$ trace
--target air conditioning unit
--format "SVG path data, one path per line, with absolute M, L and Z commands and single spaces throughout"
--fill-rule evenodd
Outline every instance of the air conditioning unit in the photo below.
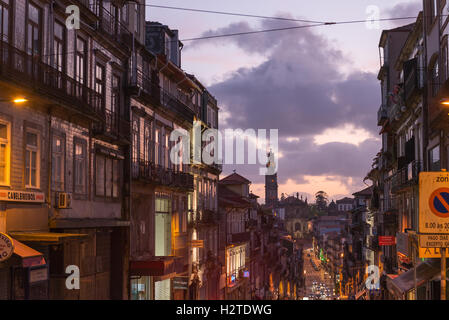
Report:
M 71 208 L 72 193 L 65 193 L 59 192 L 57 193 L 56 194 L 56 207 L 60 209 L 64 209 Z

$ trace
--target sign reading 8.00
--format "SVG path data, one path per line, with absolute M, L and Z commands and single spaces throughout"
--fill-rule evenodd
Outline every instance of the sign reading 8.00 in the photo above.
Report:
M 449 234 L 449 173 L 445 172 L 421 172 L 419 176 L 419 233 L 444 234 Z

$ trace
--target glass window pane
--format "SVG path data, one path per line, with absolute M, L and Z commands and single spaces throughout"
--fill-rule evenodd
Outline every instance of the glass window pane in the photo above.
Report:
M 113 197 L 118 197 L 119 179 L 119 161 L 117 160 L 113 160 Z
M 32 133 L 28 132 L 27 131 L 27 135 L 26 142 L 27 140 L 27 145 L 32 146 L 37 146 L 37 134 Z
M 1 124 L 0 122 L 0 138 L 7 139 L 7 125 L 5 124 Z
M 111 197 L 112 195 L 112 178 L 113 180 L 112 173 L 112 159 L 106 158 L 106 192 L 105 196 L 107 197 Z
M 36 23 L 39 23 L 39 13 L 38 8 L 31 4 L 29 4 L 28 17 L 30 20 Z
M 104 156 L 98 155 L 96 157 L 96 194 L 100 196 L 104 196 Z

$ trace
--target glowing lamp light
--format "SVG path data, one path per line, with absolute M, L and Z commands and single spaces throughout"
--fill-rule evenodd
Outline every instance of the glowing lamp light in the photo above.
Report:
M 24 98 L 16 98 L 11 101 L 17 104 L 20 103 L 21 103 L 29 101 L 28 100 Z
M 449 98 L 444 98 L 440 100 L 440 104 L 442 105 L 449 106 Z

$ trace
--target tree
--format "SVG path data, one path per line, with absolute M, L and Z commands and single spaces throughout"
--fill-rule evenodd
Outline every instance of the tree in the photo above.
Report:
M 328 200 L 328 196 L 326 192 L 322 191 L 318 191 L 315 195 L 316 200 L 315 203 L 319 211 L 325 211 L 327 207 Z

